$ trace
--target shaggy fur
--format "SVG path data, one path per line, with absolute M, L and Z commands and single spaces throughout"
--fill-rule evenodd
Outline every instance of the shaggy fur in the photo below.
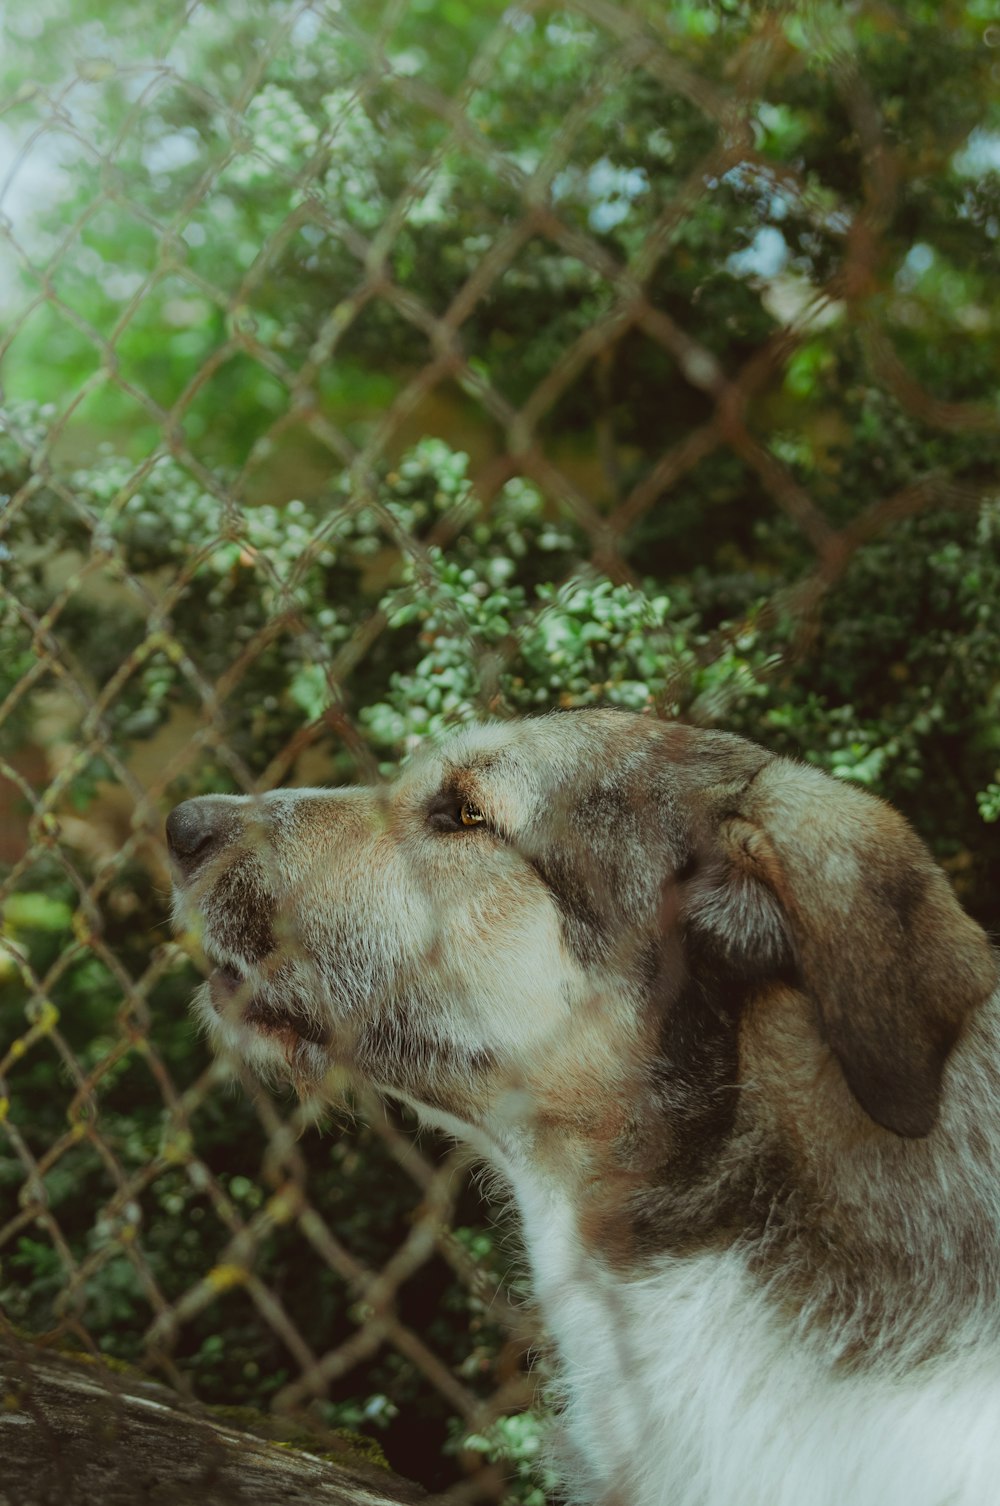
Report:
M 388 788 L 282 791 L 259 798 L 203 797 L 176 808 L 168 822 L 180 921 L 198 919 L 214 972 L 197 1005 L 219 1045 L 311 1092 L 344 1067 L 471 1144 L 508 1182 L 522 1221 L 533 1283 L 561 1360 L 566 1487 L 575 1500 L 634 1506 L 986 1506 L 1000 1499 L 1000 1006 L 995 955 L 905 821 L 879 801 L 737 738 L 600 709 L 466 731 L 414 761 Z

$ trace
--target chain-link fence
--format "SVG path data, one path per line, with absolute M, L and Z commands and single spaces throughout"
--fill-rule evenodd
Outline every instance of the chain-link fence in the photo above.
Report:
M 396 1467 L 436 1489 L 539 1500 L 530 1359 L 538 1324 L 504 1293 L 517 1258 L 458 1151 L 421 1139 L 384 1104 L 316 1116 L 210 1058 L 187 1015 L 200 953 L 170 940 L 163 816 L 190 794 L 381 779 L 398 757 L 457 720 L 600 702 L 742 730 L 914 804 L 933 782 L 924 826 L 972 903 L 996 863 L 996 640 L 988 594 L 999 576 L 995 506 L 997 323 L 987 287 L 997 232 L 994 31 L 974 4 L 926 8 L 607 4 L 277 3 L 91 9 L 67 3 L 7 9 L 0 203 L 7 408 L 2 442 L 3 948 L 0 952 L 0 1252 L 9 1321 L 50 1346 L 127 1362 L 193 1399 L 290 1417 L 312 1450 L 338 1449 L 343 1428 L 381 1440 Z

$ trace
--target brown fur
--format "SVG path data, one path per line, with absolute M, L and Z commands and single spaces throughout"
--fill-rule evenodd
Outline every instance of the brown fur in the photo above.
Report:
M 464 733 L 378 791 L 299 792 L 181 807 L 173 830 L 182 914 L 202 912 L 208 953 L 263 990 L 268 1020 L 288 1008 L 281 1049 L 294 1077 L 322 1092 L 325 1073 L 343 1065 L 464 1134 L 501 1164 L 523 1158 L 574 1196 L 581 1239 L 616 1268 L 637 1268 L 663 1256 L 749 1241 L 760 1278 L 842 1337 L 842 1354 L 889 1352 L 915 1328 L 912 1283 L 926 1252 L 911 1253 L 931 1207 L 980 1274 L 999 1256 L 981 1191 L 950 1208 L 941 1189 L 969 1121 L 949 1073 L 987 1094 L 998 1075 L 990 1028 L 973 1028 L 997 981 L 995 955 L 903 818 L 868 795 L 734 737 L 594 710 Z M 242 994 L 233 1005 L 202 1006 L 212 1029 L 264 1068 L 278 1065 Z M 871 1188 L 906 1200 L 906 1214 L 881 1223 Z M 483 828 L 463 830 L 456 812 L 469 799 L 489 817 Z M 868 1263 L 883 1283 L 865 1295 L 849 1272 Z M 302 1008 L 325 1045 L 301 1035 Z

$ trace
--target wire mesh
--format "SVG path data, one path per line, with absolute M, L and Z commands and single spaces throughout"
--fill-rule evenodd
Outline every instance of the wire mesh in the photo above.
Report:
M 180 797 L 214 787 L 251 793 L 318 778 L 380 780 L 380 757 L 350 687 L 376 655 L 392 663 L 394 616 L 425 592 L 424 637 L 477 666 L 476 690 L 441 716 L 516 712 L 518 659 L 531 626 L 477 635 L 440 582 L 461 541 L 522 485 L 538 490 L 549 531 L 572 525 L 566 580 L 589 568 L 616 585 L 639 587 L 642 528 L 723 452 L 799 539 L 812 563 L 758 610 L 758 624 L 784 615 L 796 624 L 784 662 L 806 653 L 824 600 L 866 542 L 925 510 L 978 507 L 992 483 L 939 468 L 833 516 L 761 422 L 762 406 L 827 321 L 851 328 L 878 383 L 903 413 L 951 434 L 995 434 L 996 414 L 985 402 L 938 397 L 908 369 L 874 295 L 907 164 L 836 17 L 816 11 L 806 45 L 797 11 L 762 8 L 712 72 L 656 8 L 582 0 L 485 10 L 461 65 L 435 72 L 395 39 L 413 10 L 396 2 L 378 12 L 318 0 L 247 8 L 253 42 L 219 65 L 227 34 L 215 8 L 195 1 L 152 26 L 148 55 L 79 29 L 74 72 L 35 82 L 30 57 L 2 112 L 13 123 L 0 238 L 15 276 L 0 351 L 16 366 L 41 315 L 91 356 L 91 368 L 42 415 L 13 403 L 6 416 L 3 611 L 16 672 L 3 705 L 7 922 L 2 967 L 16 1029 L 0 1042 L 0 1107 L 7 1144 L 0 1229 L 9 1315 L 52 1344 L 123 1357 L 189 1395 L 272 1406 L 323 1436 L 344 1423 L 428 1432 L 429 1484 L 493 1498 L 507 1488 L 490 1429 L 528 1405 L 537 1321 L 503 1295 L 496 1243 L 485 1260 L 466 1155 L 413 1136 L 394 1109 L 364 1101 L 365 1131 L 316 1129 L 309 1109 L 273 1099 L 248 1075 L 210 1061 L 178 1011 L 198 979 L 189 955 L 168 938 L 163 815 Z M 657 273 L 720 184 L 758 198 L 782 195 L 826 246 L 824 278 L 784 284 L 785 308 L 732 366 L 685 308 L 657 293 Z M 681 109 L 699 144 L 658 210 L 628 244 L 604 232 L 643 184 L 621 179 L 600 213 L 580 214 L 571 194 L 583 137 L 610 131 L 623 88 L 639 89 L 671 121 Z M 542 244 L 592 313 L 555 346 L 544 370 L 507 391 L 468 333 L 483 304 L 517 282 L 526 248 Z M 826 185 L 762 145 L 761 108 L 809 45 L 852 142 L 849 182 Z M 547 59 L 588 39 L 569 107 L 533 155 L 507 145 L 508 123 L 482 102 L 526 35 Z M 681 435 L 627 467 L 611 422 L 624 343 L 655 351 L 671 392 L 695 394 L 695 417 Z M 406 271 L 414 234 L 458 175 L 475 171 L 495 203 L 466 269 L 423 286 Z M 472 435 L 473 471 L 415 520 L 401 458 L 444 394 Z M 329 386 L 360 328 L 379 330 L 406 345 L 360 427 Z M 198 253 L 241 194 L 252 200 L 263 178 L 269 195 L 224 283 L 214 283 Z M 145 247 L 104 300 L 89 307 L 78 292 L 98 233 Z M 316 247 L 335 248 L 335 300 L 309 329 L 288 292 L 287 267 L 308 278 Z M 92 184 L 43 235 L 21 190 L 33 171 Z M 394 195 L 369 178 L 371 138 L 411 130 L 424 145 Z M 339 561 L 350 550 L 378 582 L 407 579 L 403 594 L 338 613 Z M 244 385 L 262 383 L 262 419 L 223 463 L 211 435 Z M 603 395 L 587 467 L 572 455 L 573 397 L 585 385 Z M 212 332 L 161 372 L 129 343 L 146 320 L 173 351 L 198 325 Z M 280 471 L 292 449 L 308 456 L 321 508 L 290 501 Z M 110 411 L 130 441 L 93 470 L 95 416 Z M 106 617 L 101 669 L 81 656 L 85 613 Z M 668 671 L 642 704 L 660 715 L 678 711 L 678 679 Z M 157 171 L 135 146 L 166 141 L 187 172 Z M 297 685 L 294 727 L 269 712 L 286 675 Z M 173 488 L 191 524 L 164 546 Z M 722 627 L 698 651 L 706 664 L 734 641 Z M 287 81 L 298 76 L 312 105 L 293 115 Z M 573 702 L 553 658 L 549 700 Z M 65 895 L 28 913 L 24 895 Z M 466 1293 L 462 1312 L 448 1309 L 454 1282 Z

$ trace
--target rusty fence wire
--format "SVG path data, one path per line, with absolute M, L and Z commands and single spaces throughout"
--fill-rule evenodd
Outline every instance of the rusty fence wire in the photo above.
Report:
M 1 708 L 5 1034 L 0 1040 L 0 1256 L 10 1320 L 51 1347 L 125 1359 L 188 1396 L 291 1415 L 321 1447 L 340 1426 L 399 1433 L 396 1459 L 419 1458 L 421 1429 L 448 1463 L 425 1483 L 492 1499 L 506 1491 L 512 1420 L 531 1403 L 535 1319 L 502 1286 L 507 1246 L 485 1225 L 465 1153 L 415 1137 L 395 1110 L 367 1102 L 323 1127 L 232 1065 L 210 1061 L 183 1013 L 198 967 L 171 936 L 163 816 L 185 794 L 379 776 L 386 762 L 351 686 L 379 656 L 391 672 L 401 580 L 412 604 L 424 591 L 423 644 L 447 641 L 482 673 L 460 714 L 520 711 L 518 659 L 531 619 L 483 638 L 460 610 L 462 541 L 528 488 L 564 580 L 605 578 L 615 588 L 641 589 L 647 531 L 708 463 L 726 457 L 808 561 L 757 613 L 756 623 L 791 618 L 790 658 L 807 651 L 819 610 L 862 546 L 918 513 L 977 507 L 991 484 L 942 466 L 868 495 L 848 513 L 832 510 L 760 417 L 821 330 L 849 327 L 873 382 L 903 415 L 948 435 L 996 435 L 996 411 L 984 401 L 938 396 L 909 367 L 879 299 L 887 233 L 912 170 L 836 12 L 762 7 L 718 53 L 658 8 L 593 0 L 480 9 L 295 3 L 248 5 L 235 20 L 193 0 L 140 36 L 143 6 L 102 31 L 83 8 L 65 10 L 64 67 L 43 67 L 29 25 L 12 28 L 21 81 L 7 77 L 0 239 L 6 273 L 0 351 L 10 367 L 0 534 L 5 647 L 15 671 Z M 753 298 L 772 302 L 767 326 L 736 355 L 657 281 L 721 183 L 755 201 L 779 196 L 824 244 L 820 277 L 746 273 Z M 694 143 L 661 204 L 631 237 L 611 235 L 649 180 L 618 175 L 601 147 L 587 148 L 611 185 L 598 208 L 573 205 L 581 140 L 615 130 L 615 110 L 631 90 Z M 500 290 L 519 287 L 530 321 L 546 287 L 518 271 L 538 245 L 593 311 L 511 395 L 470 331 Z M 839 114 L 854 177 L 833 186 L 762 144 L 761 109 L 798 69 L 813 68 Z M 663 373 L 665 413 L 682 390 L 692 421 L 624 460 L 609 415 L 630 402 L 618 356 L 638 345 Z M 530 153 L 508 118 L 485 107 L 526 38 L 569 102 Z M 474 459 L 450 492 L 411 451 L 415 437 L 445 433 L 460 449 L 465 428 Z M 394 196 L 371 175 L 371 149 L 413 129 L 422 145 Z M 385 369 L 359 416 L 334 380 L 383 340 Z M 447 276 L 448 214 L 476 223 L 475 175 L 495 209 Z M 238 259 L 223 285 L 199 253 L 244 209 Z M 116 239 L 144 247 L 90 303 L 79 292 L 96 255 L 111 265 Z M 307 286 L 331 246 L 335 295 L 293 308 L 288 268 Z M 530 704 L 574 703 L 554 659 Z M 432 262 L 411 276 L 412 237 L 437 216 Z M 225 428 L 255 382 L 265 394 L 246 433 Z M 675 714 L 677 685 L 668 673 L 641 705 Z M 597 421 L 580 436 L 573 395 L 596 392 Z M 267 722 L 286 671 L 298 685 L 296 705 Z M 700 644 L 699 666 L 733 646 L 725 628 Z M 193 495 L 186 545 L 162 542 Z M 164 372 L 129 341 L 163 342 Z M 82 656 L 101 621 L 100 668 Z M 421 729 L 400 724 L 396 743 L 405 752 Z M 421 514 L 412 499 L 426 482 L 434 495 Z M 512 85 L 508 111 L 530 109 Z

